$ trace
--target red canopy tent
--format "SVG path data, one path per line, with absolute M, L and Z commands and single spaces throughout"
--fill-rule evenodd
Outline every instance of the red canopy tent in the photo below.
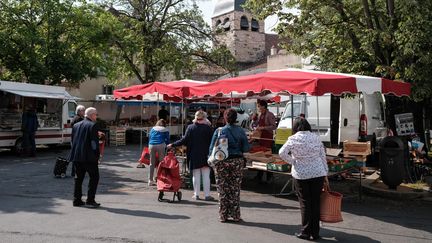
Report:
M 207 82 L 198 81 L 190 80 L 178 80 L 180 81 L 162 82 L 154 82 L 146 84 L 130 86 L 122 89 L 114 90 L 114 97 L 117 99 L 135 99 L 142 100 L 142 97 L 146 94 L 151 94 L 156 93 L 164 95 L 164 100 L 168 100 L 179 101 L 184 98 L 189 96 L 189 88 L 194 86 L 206 84 Z
M 263 73 L 220 80 L 211 83 L 195 86 L 189 89 L 190 94 L 189 98 L 196 97 L 218 96 L 227 95 L 233 92 L 250 94 L 251 95 L 256 94 L 265 95 L 269 93 L 310 94 L 308 95 L 319 96 L 328 93 L 336 95 L 340 95 L 344 93 L 357 93 L 361 92 L 370 94 L 376 92 L 381 92 L 385 94 L 393 94 L 397 96 L 410 96 L 410 84 L 381 78 L 357 75 L 293 69 L 288 69 L 279 71 L 271 71 Z

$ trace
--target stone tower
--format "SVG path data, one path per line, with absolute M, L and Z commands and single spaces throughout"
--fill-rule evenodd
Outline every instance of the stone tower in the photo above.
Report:
M 239 63 L 253 63 L 265 58 L 265 44 L 264 21 L 260 21 L 252 17 L 251 13 L 244 10 L 241 5 L 245 3 L 246 0 L 217 0 L 212 19 L 212 29 L 216 31 L 216 38 L 221 44 L 225 44 Z

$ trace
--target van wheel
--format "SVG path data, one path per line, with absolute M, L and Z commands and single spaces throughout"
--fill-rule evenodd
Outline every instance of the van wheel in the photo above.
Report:
M 17 154 L 17 155 L 21 155 L 22 154 L 24 149 L 23 146 L 23 140 L 22 138 L 18 138 L 15 143 L 15 146 L 13 148 L 13 152 Z

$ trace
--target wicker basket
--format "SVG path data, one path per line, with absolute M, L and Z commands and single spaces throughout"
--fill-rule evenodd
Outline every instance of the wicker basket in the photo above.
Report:
M 343 221 L 341 212 L 342 194 L 337 192 L 332 191 L 331 192 L 329 186 L 322 191 L 320 198 L 320 220 L 323 222 L 331 223 L 335 223 L 342 222 Z

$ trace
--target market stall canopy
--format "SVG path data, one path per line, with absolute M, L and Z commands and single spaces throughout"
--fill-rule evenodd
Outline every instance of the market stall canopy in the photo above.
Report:
M 315 96 L 320 96 L 329 93 L 336 95 L 340 95 L 346 93 L 356 93 L 361 92 L 369 94 L 376 92 L 381 92 L 385 94 L 392 94 L 398 96 L 410 96 L 410 84 L 398 81 L 389 80 L 389 79 L 357 75 L 295 69 L 285 69 L 287 70 L 271 71 L 263 73 L 220 80 L 210 83 L 192 87 L 189 90 L 190 94 L 190 98 L 197 97 L 224 96 L 234 92 L 241 93 L 245 93 L 249 95 L 265 95 L 272 93 L 307 94 Z
M 154 82 L 146 84 L 130 86 L 122 89 L 118 89 L 113 92 L 115 99 L 135 99 L 142 100 L 146 94 L 152 94 L 156 93 L 160 94 L 164 96 L 164 100 L 175 100 L 182 99 L 189 96 L 189 88 L 194 86 L 206 84 L 207 82 L 198 81 L 190 80 L 185 79 L 185 80 L 174 81 L 168 82 Z
M 41 98 L 58 99 L 66 100 L 71 99 L 80 99 L 80 98 L 72 96 L 66 91 L 65 87 L 59 86 L 51 86 L 35 84 L 24 83 L 16 82 L 4 81 L 0 81 L 0 91 L 8 92 L 25 97 Z

